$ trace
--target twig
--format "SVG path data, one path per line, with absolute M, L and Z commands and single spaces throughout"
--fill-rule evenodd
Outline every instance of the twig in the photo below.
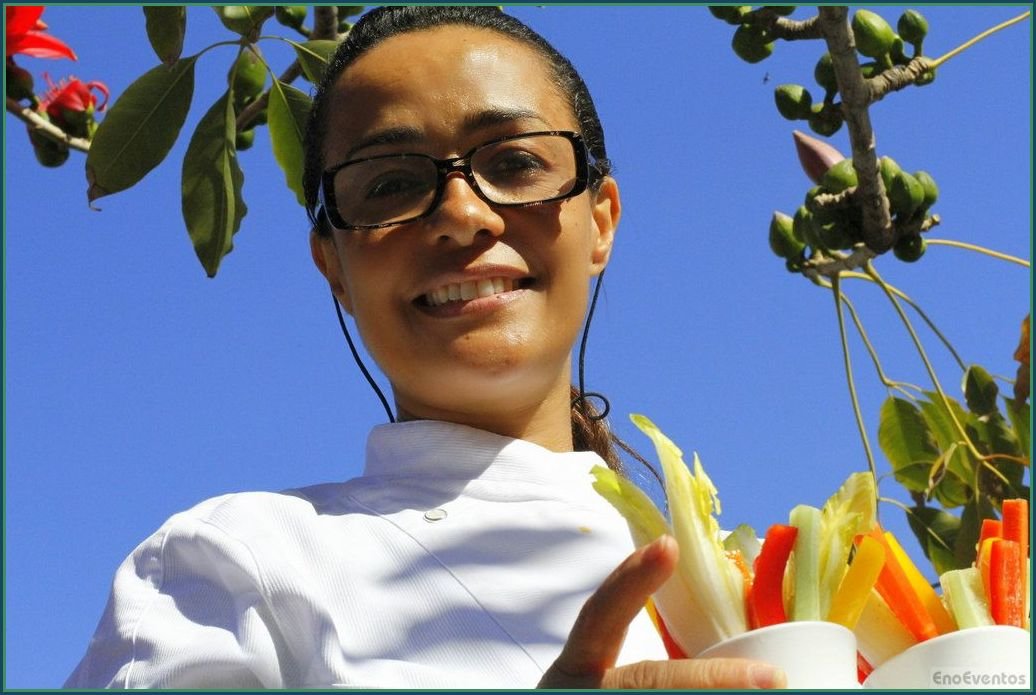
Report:
M 868 468 L 877 482 L 877 470 L 859 403 L 855 387 L 842 309 L 842 293 L 840 289 L 840 277 L 836 275 L 832 281 L 832 287 L 835 303 L 847 382 L 854 414 L 857 424 L 868 463 Z
M 893 285 L 885 283 L 885 287 L 894 294 L 911 306 L 928 326 L 931 331 L 937 336 L 957 363 L 963 372 L 968 368 L 952 344 L 939 329 L 934 322 L 918 304 L 902 291 Z M 846 278 L 859 279 L 878 284 L 871 276 L 862 273 L 846 272 L 841 276 Z
M 1030 10 L 1026 12 L 991 28 L 979 34 L 965 43 L 931 62 L 931 69 L 935 69 L 962 52 L 991 35 L 1014 24 L 1022 21 L 1030 16 Z
M 869 117 L 868 106 L 871 102 L 871 88 L 861 74 L 853 37 L 847 22 L 848 8 L 843 6 L 821 6 L 819 10 L 820 27 L 830 53 L 842 102 L 842 111 L 850 137 L 853 165 L 858 177 L 857 199 L 863 211 L 863 240 L 867 247 L 877 255 L 892 247 L 895 240 L 892 219 L 882 180 L 879 175 L 874 134 Z
M 90 140 L 70 136 L 64 130 L 50 122 L 32 109 L 23 105 L 11 97 L 7 97 L 6 110 L 27 124 L 30 129 L 57 143 L 63 144 L 72 149 L 83 152 L 88 152 L 90 147 Z
M 979 246 L 964 242 L 947 239 L 933 238 L 928 238 L 926 244 L 933 245 L 942 245 L 966 249 L 978 252 L 999 259 L 1020 265 L 1026 268 L 1030 268 L 1030 262 L 1020 258 Z

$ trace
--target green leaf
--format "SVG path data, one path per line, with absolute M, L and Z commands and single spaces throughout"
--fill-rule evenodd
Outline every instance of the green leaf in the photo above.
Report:
M 890 396 L 881 407 L 878 436 L 879 444 L 892 466 L 896 479 L 909 490 L 917 492 L 924 492 L 928 491 L 929 473 L 933 464 L 939 456 L 935 441 L 925 421 L 916 407 L 908 401 Z
M 289 41 L 295 50 L 300 65 L 308 81 L 314 84 L 319 84 L 330 60 L 339 45 L 338 41 L 322 39 L 300 43 Z
M 970 365 L 966 371 L 963 378 L 962 387 L 969 410 L 979 415 L 986 415 L 997 412 L 997 405 L 998 387 L 989 373 L 979 365 Z
M 176 61 L 172 66 L 161 65 L 149 71 L 132 83 L 110 109 L 95 133 L 86 161 L 89 201 L 127 189 L 136 184 L 165 158 L 175 142 L 186 118 L 193 94 L 196 55 Z
M 238 164 L 234 145 L 236 133 L 234 110 L 229 90 L 211 107 L 198 124 L 191 139 L 183 162 L 182 177 L 182 213 L 197 255 L 210 278 L 215 276 L 221 260 L 232 248 L 232 240 L 247 210 L 241 194 L 243 174 Z
M 918 540 L 926 557 L 931 561 L 936 573 L 940 575 L 949 570 L 960 568 L 954 554 L 955 540 L 961 525 L 961 520 L 955 516 L 938 508 L 925 506 L 906 509 L 908 523 Z
M 142 8 L 146 19 L 146 31 L 151 45 L 159 59 L 169 66 L 181 57 L 186 28 L 186 6 L 146 6 Z
M 278 80 L 274 80 L 270 93 L 268 111 L 268 126 L 273 152 L 278 163 L 284 172 L 287 185 L 295 194 L 300 205 L 305 205 L 305 198 L 302 185 L 303 163 L 303 138 L 312 100 L 304 93 Z
M 1025 458 L 1031 461 L 1030 409 L 1029 403 L 1019 401 L 1005 398 L 1005 408 L 1009 419 L 1016 435 L 1018 439 L 1020 448 Z
M 248 38 L 258 31 L 264 21 L 274 14 L 275 10 L 274 6 L 219 6 L 213 8 L 226 28 Z
M 934 437 L 939 449 L 945 452 L 953 450 L 946 463 L 947 471 L 961 480 L 969 482 L 974 480 L 974 473 L 977 462 L 967 447 L 962 436 L 950 415 L 951 411 L 961 425 L 967 430 L 968 425 L 975 421 L 975 417 L 963 409 L 959 402 L 947 396 L 948 410 L 942 399 L 936 392 L 924 392 L 929 401 L 921 401 L 920 407 L 922 415 Z

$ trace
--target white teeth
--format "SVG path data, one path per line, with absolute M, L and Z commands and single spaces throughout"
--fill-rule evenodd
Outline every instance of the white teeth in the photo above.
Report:
M 451 301 L 466 300 L 488 297 L 513 290 L 516 286 L 516 282 L 508 278 L 496 277 L 458 283 L 452 283 L 435 289 L 427 293 L 424 298 L 426 303 L 431 306 L 438 306 Z

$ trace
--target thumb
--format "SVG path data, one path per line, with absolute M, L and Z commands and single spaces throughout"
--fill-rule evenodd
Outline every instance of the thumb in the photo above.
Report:
M 647 600 L 672 574 L 678 557 L 678 545 L 670 535 L 663 535 L 651 543 L 636 550 L 611 573 L 582 607 L 564 648 L 541 682 L 540 687 L 579 687 L 578 683 L 597 685 L 607 669 L 614 666 L 630 623 L 644 606 Z

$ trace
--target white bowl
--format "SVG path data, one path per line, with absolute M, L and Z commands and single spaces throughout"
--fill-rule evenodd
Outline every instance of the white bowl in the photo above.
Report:
M 788 680 L 787 687 L 794 689 L 860 689 L 857 668 L 857 644 L 853 632 L 835 623 L 819 621 L 799 621 L 779 624 L 752 630 L 712 646 L 700 653 L 697 657 L 747 658 L 772 664 L 784 669 Z
M 1009 626 L 986 626 L 952 632 L 919 643 L 885 662 L 871 673 L 864 682 L 864 688 L 897 689 L 966 689 L 970 690 L 1015 689 L 1031 690 L 1031 635 L 1027 630 Z

